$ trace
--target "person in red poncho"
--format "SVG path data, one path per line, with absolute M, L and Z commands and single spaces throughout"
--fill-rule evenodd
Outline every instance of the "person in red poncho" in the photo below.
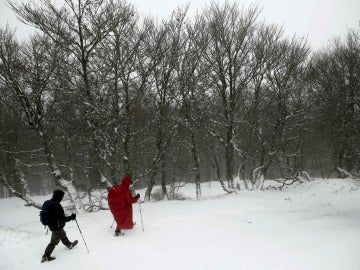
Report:
M 140 197 L 140 195 L 133 196 L 129 188 L 132 183 L 130 176 L 124 176 L 120 185 L 119 184 L 113 185 L 110 189 L 108 193 L 108 202 L 110 210 L 113 215 L 117 225 L 115 232 L 115 236 L 123 235 L 120 229 L 132 229 L 134 224 L 133 221 L 133 215 L 132 204 L 137 202 Z

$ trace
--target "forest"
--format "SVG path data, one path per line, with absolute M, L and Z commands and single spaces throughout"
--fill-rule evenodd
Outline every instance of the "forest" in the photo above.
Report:
M 258 20 L 261 8 L 255 5 L 245 8 L 231 2 L 209 4 L 192 19 L 187 16 L 188 7 L 178 7 L 168 19 L 160 20 L 149 17 L 141 17 L 133 5 L 125 1 L 103 0 L 65 0 L 63 5 L 44 0 L 19 4 L 9 3 L 22 22 L 37 28 L 29 40 L 21 42 L 15 37 L 15 30 L 10 26 L 0 28 L 0 197 L 19 196 L 29 205 L 40 207 L 30 196 L 50 193 L 55 186 L 65 190 L 76 209 L 92 211 L 108 207 L 101 204 L 101 197 L 106 195 L 106 189 L 119 182 L 124 175 L 130 175 L 136 182 L 137 187 L 146 188 L 145 199 L 176 199 L 176 189 L 189 182 L 196 184 L 196 197 L 201 198 L 200 182 L 220 181 L 224 191 L 231 193 L 244 186 L 247 190 L 264 190 L 264 179 L 275 179 L 286 185 L 299 181 L 309 181 L 315 177 L 346 177 L 359 178 L 360 172 L 360 29 L 349 29 L 347 36 L 331 41 L 327 47 L 314 52 L 303 37 L 285 35 L 282 27 Z

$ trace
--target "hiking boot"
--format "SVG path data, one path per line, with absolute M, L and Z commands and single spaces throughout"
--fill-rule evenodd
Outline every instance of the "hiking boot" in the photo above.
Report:
M 42 258 L 41 263 L 49 261 L 55 260 L 56 258 L 49 255 L 50 256 L 47 255 L 43 255 Z
M 68 245 L 67 247 L 70 249 L 71 249 L 75 246 L 77 245 L 78 241 L 79 240 L 75 240 L 75 241 Z
M 115 236 L 124 236 L 124 233 L 122 232 L 120 231 L 122 230 L 115 230 Z

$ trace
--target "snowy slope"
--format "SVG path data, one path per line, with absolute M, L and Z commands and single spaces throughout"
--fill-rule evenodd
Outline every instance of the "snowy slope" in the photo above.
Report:
M 194 199 L 196 189 L 191 185 L 187 185 L 180 191 L 190 199 L 183 201 L 164 201 L 141 204 L 145 231 L 142 231 L 138 204 L 134 205 L 134 220 L 138 223 L 133 230 L 125 232 L 125 236 L 117 238 L 113 236 L 112 217 L 108 211 L 78 214 L 78 222 L 90 250 L 88 254 L 75 222 L 69 222 L 65 228 L 70 240 L 79 239 L 79 245 L 71 251 L 59 244 L 54 251 L 55 261 L 41 264 L 40 260 L 44 250 L 50 239 L 39 222 L 38 209 L 23 207 L 23 202 L 16 198 L 0 199 L 1 216 L 0 221 L 0 270 L 31 269 L 97 269 L 243 269 L 310 270 L 314 269 L 339 270 L 360 270 L 360 183 L 354 180 L 327 179 L 290 187 L 283 191 L 242 191 L 237 194 L 225 195 L 217 182 L 202 184 L 203 199 L 198 201 Z M 42 201 L 48 197 L 37 197 L 36 200 Z

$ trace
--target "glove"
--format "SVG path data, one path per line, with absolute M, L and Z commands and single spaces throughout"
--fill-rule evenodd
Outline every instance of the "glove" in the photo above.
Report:
M 76 214 L 74 213 L 70 216 L 71 220 L 75 220 L 76 218 Z
M 138 200 L 140 198 L 140 194 L 138 194 L 136 196 Z

